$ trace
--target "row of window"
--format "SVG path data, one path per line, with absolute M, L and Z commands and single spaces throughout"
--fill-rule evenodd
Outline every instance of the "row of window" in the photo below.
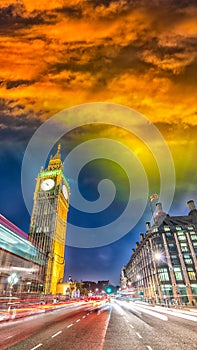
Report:
M 160 282 L 170 281 L 170 278 L 169 273 L 167 268 L 162 268 L 158 269 L 158 275 Z M 182 272 L 181 267 L 174 267 L 174 273 L 177 283 L 178 281 L 182 281 L 184 280 Z M 193 267 L 188 267 L 187 270 L 188 276 L 190 281 L 195 281 L 197 279 L 196 274 L 196 273 Z
M 185 230 L 185 229 L 179 226 L 174 227 L 176 228 L 173 227 L 173 229 L 175 229 L 177 231 L 181 231 Z M 191 231 L 195 229 L 195 227 L 191 226 L 187 226 L 186 229 L 187 230 Z M 171 228 L 168 226 L 164 226 L 164 231 L 171 231 Z M 159 229 L 154 229 L 153 232 L 157 232 L 158 230 Z

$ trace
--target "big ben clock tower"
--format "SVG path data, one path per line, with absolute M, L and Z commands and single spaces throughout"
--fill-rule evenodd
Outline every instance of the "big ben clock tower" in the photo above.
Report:
M 41 170 L 36 180 L 36 185 L 34 195 L 34 202 L 29 233 L 29 239 L 39 246 L 41 250 L 45 252 L 46 254 L 45 285 L 45 294 L 56 294 L 56 288 L 58 283 L 62 281 L 64 274 L 64 255 L 66 239 L 66 226 L 70 192 L 68 184 L 63 173 L 63 165 L 61 160 L 60 147 L 59 144 L 57 152 L 50 160 L 48 166 L 45 170 Z

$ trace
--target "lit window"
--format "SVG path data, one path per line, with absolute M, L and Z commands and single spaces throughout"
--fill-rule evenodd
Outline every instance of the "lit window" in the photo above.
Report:
M 193 264 L 193 260 L 189 257 L 190 258 L 184 258 L 185 263 L 188 264 Z
M 196 273 L 194 271 L 193 267 L 188 267 L 187 269 L 190 281 L 191 280 L 196 280 Z
M 196 247 L 197 247 L 197 242 L 193 242 L 193 246 Z
M 181 269 L 180 267 L 175 267 L 174 269 L 175 277 L 177 281 L 182 281 L 183 279 Z
M 178 237 L 179 241 L 185 241 L 186 239 L 185 235 L 179 235 Z
M 197 235 L 195 234 L 191 234 L 190 236 L 191 240 L 197 240 Z
M 169 251 L 172 252 L 177 252 L 177 248 L 175 244 L 176 243 L 168 243 Z
M 178 231 L 182 230 L 182 228 L 178 226 L 176 226 L 176 230 Z
M 169 276 L 167 268 L 161 268 L 159 269 L 158 270 L 158 276 L 160 281 L 169 281 Z
M 180 243 L 182 253 L 183 252 L 188 252 L 189 250 L 187 243 Z
M 184 235 L 184 232 L 182 231 L 180 231 L 176 233 L 178 234 L 176 235 L 180 236 Z
M 165 232 L 165 235 L 168 237 L 169 236 L 173 237 L 173 234 L 170 230 L 169 232 Z
M 154 232 L 158 232 L 158 228 L 155 228 L 151 231 Z
M 172 264 L 175 265 L 180 264 L 179 257 L 178 259 L 177 255 L 173 255 L 171 256 Z
M 170 231 L 170 228 L 168 226 L 164 226 L 164 230 L 166 231 Z
M 188 272 L 189 278 L 191 280 L 196 280 L 196 273 L 194 272 Z

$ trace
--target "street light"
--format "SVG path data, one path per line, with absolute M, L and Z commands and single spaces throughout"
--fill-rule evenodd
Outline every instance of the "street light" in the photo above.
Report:
M 16 284 L 18 281 L 19 280 L 16 274 L 17 273 L 12 273 L 8 278 L 8 282 L 10 285 L 10 296 L 12 296 L 12 291 L 14 284 Z
M 159 259 L 160 261 L 162 257 L 162 253 L 160 252 L 156 252 L 154 255 L 155 260 L 159 261 Z

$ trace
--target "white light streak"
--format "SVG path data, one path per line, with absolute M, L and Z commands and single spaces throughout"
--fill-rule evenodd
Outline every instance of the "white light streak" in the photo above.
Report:
M 177 317 L 185 319 L 192 321 L 197 322 L 197 316 L 192 316 L 191 314 L 191 316 L 183 312 L 176 310 L 169 310 L 165 309 L 167 310 L 163 309 L 165 310 L 160 309 L 160 307 L 156 307 L 159 311 L 175 317 Z
M 152 311 L 153 308 L 152 308 L 148 306 L 143 306 L 145 305 L 140 306 L 134 303 L 124 303 L 124 306 L 128 308 L 126 309 L 134 310 L 135 312 L 139 312 L 139 311 L 150 315 L 151 316 L 158 318 L 164 321 L 168 321 L 168 317 L 167 316 L 162 314 L 158 312 L 157 311 Z M 121 304 L 120 301 L 119 303 Z

